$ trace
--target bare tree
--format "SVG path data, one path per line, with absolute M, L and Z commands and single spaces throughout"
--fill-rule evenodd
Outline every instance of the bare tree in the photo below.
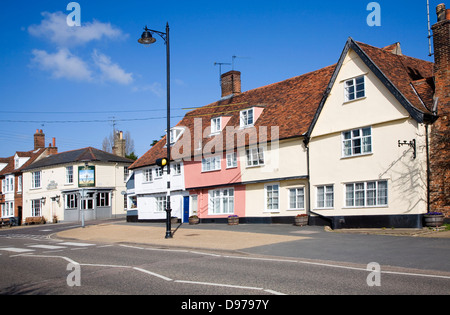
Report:
M 111 153 L 113 152 L 113 148 L 115 141 L 115 137 L 118 137 L 118 133 L 117 131 L 115 136 L 113 132 L 112 132 L 106 137 L 105 137 L 102 143 L 102 150 Z M 134 141 L 131 136 L 131 134 L 128 130 L 124 133 L 125 147 L 125 155 L 129 155 L 134 152 L 135 148 Z

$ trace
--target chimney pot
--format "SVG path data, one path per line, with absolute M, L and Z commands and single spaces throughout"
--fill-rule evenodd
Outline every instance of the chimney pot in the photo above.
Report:
M 436 11 L 438 18 L 438 22 L 442 21 L 446 19 L 446 7 L 444 3 L 441 4 L 440 4 L 436 7 Z
M 52 142 L 52 146 L 55 147 L 56 147 L 56 138 L 51 139 L 54 140 Z

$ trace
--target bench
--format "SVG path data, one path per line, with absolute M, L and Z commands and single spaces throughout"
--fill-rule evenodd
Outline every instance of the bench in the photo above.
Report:
M 1 219 L 0 224 L 0 228 L 2 228 L 6 226 L 10 227 L 11 229 L 12 224 L 10 219 Z
M 44 224 L 46 223 L 46 222 L 44 217 L 27 217 L 25 220 L 25 225 Z

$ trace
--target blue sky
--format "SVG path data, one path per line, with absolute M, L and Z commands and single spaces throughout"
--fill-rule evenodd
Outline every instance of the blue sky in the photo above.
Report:
M 377 1 L 381 8 L 381 26 L 370 27 L 367 23 L 367 5 L 372 1 L 307 1 L 291 0 L 269 1 L 263 0 L 195 1 L 126 1 L 78 0 L 81 10 L 81 27 L 70 28 L 66 22 L 68 0 L 54 0 L 24 1 L 2 0 L 0 5 L 0 157 L 12 156 L 16 151 L 31 151 L 35 129 L 43 129 L 49 143 L 54 136 L 60 152 L 91 146 L 101 149 L 103 139 L 112 131 L 112 120 L 116 120 L 118 130 L 129 131 L 135 143 L 136 155 L 141 156 L 150 148 L 150 144 L 165 133 L 165 116 L 166 102 L 165 47 L 162 39 L 156 36 L 158 42 L 147 48 L 137 43 L 145 25 L 152 29 L 163 31 L 168 21 L 171 28 L 172 90 L 172 125 L 176 124 L 186 112 L 183 108 L 203 106 L 220 99 L 219 69 L 214 62 L 230 63 L 235 55 L 235 69 L 242 72 L 242 87 L 244 91 L 280 81 L 337 63 L 348 37 L 380 48 L 399 41 L 405 55 L 432 61 L 428 54 L 426 0 Z M 436 22 L 435 6 L 443 1 L 430 0 L 432 25 Z M 231 70 L 231 66 L 223 66 L 223 72 Z

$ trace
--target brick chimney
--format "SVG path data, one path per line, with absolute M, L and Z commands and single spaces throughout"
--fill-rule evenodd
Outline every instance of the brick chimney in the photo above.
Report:
M 35 134 L 34 135 L 34 150 L 41 149 L 41 148 L 45 148 L 45 135 L 42 130 L 37 129 Z
M 430 136 L 430 166 L 431 174 L 430 193 L 431 201 L 430 203 L 431 211 L 445 213 L 447 217 L 450 217 L 450 178 L 450 95 L 450 10 L 446 9 L 445 4 L 439 4 L 436 10 L 438 18 L 437 22 L 432 28 L 433 32 L 435 65 L 434 68 L 435 93 L 435 99 L 437 102 L 437 114 L 440 118 L 432 125 Z
M 233 70 L 226 73 L 222 74 L 221 79 L 222 94 L 222 98 L 229 96 L 236 95 L 241 93 L 241 72 Z
M 439 109 L 441 113 L 448 113 L 450 101 L 450 10 L 446 10 L 445 4 L 440 4 L 437 8 L 438 22 L 432 27 L 433 31 L 435 64 L 435 73 L 436 97 L 439 97 Z
M 50 155 L 58 154 L 58 148 L 56 146 L 56 138 L 53 138 L 52 141 L 52 143 L 49 143 L 48 152 L 49 156 Z
M 114 135 L 114 144 L 112 150 L 113 148 L 113 154 L 121 157 L 125 157 L 126 153 L 126 141 L 123 137 L 123 132 L 121 131 Z

